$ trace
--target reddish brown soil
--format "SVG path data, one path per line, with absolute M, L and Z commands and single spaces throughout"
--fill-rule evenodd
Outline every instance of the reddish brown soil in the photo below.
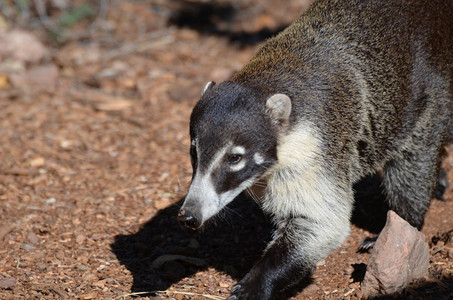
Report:
M 13 84 L 7 59 L 0 63 L 0 299 L 127 299 L 134 293 L 146 298 L 193 299 L 225 299 L 232 285 L 244 275 L 261 253 L 270 237 L 271 227 L 268 219 L 252 201 L 243 197 L 232 204 L 229 210 L 201 232 L 189 232 L 178 225 L 175 218 L 179 201 L 184 195 L 191 177 L 191 169 L 187 151 L 189 143 L 188 126 L 189 115 L 205 82 L 210 80 L 223 81 L 245 64 L 266 36 L 292 20 L 308 5 L 305 1 L 289 1 L 284 5 L 268 1 L 243 1 L 230 7 L 226 1 L 126 1 L 112 0 L 105 18 L 90 32 L 82 22 L 73 28 L 65 44 L 56 45 L 38 22 L 30 24 L 3 18 L 10 28 L 21 27 L 35 33 L 51 51 L 47 58 L 36 65 L 57 65 L 56 89 L 52 90 Z M 354 215 L 351 235 L 344 245 L 319 265 L 312 281 L 295 299 L 357 299 L 361 296 L 360 285 L 369 255 L 356 252 L 359 244 L 383 224 L 383 210 L 373 202 L 379 196 L 370 196 L 372 189 L 365 185 L 359 188 L 357 209 Z M 445 195 L 446 201 L 433 200 L 423 230 L 430 245 L 431 263 L 429 275 L 396 297 L 403 299 L 451 299 L 453 295 L 453 240 L 444 234 L 453 229 L 453 191 L 451 186 Z M 444 164 L 453 183 L 453 147 Z M 218 3 L 215 11 L 209 4 Z M 25 64 L 25 71 L 34 66 Z

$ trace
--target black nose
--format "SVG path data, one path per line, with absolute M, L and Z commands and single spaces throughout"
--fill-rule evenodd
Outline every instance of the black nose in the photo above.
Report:
M 181 209 L 179 213 L 177 218 L 179 223 L 184 226 L 190 229 L 195 230 L 200 226 L 200 222 L 198 218 L 192 213 L 191 212 L 184 209 Z

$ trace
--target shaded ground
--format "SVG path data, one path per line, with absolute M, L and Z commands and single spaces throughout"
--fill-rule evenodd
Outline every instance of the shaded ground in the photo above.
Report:
M 114 1 L 109 2 L 109 8 L 93 27 L 83 20 L 68 30 L 63 43 L 59 44 L 43 27 L 37 18 L 24 20 L 12 13 L 1 16 L 0 28 L 23 28 L 39 37 L 47 49 L 44 58 L 31 62 L 0 55 L 0 299 L 40 298 L 45 299 L 121 299 L 132 293 L 164 291 L 153 295 L 158 298 L 203 299 L 208 295 L 226 298 L 232 285 L 241 278 L 259 256 L 270 237 L 271 225 L 251 199 L 237 199 L 225 213 L 201 233 L 183 230 L 176 222 L 175 215 L 192 174 L 188 154 L 188 118 L 203 86 L 208 80 L 223 81 L 247 62 L 262 40 L 295 18 L 308 5 L 303 1 L 289 1 L 283 6 L 270 1 L 243 1 L 239 4 L 225 1 Z M 371 183 L 357 188 L 359 201 L 353 219 L 352 234 L 342 247 L 319 265 L 312 282 L 296 299 L 356 299 L 360 297 L 360 285 L 369 255 L 355 252 L 361 241 L 380 229 L 384 210 L 373 204 L 378 197 L 374 195 Z M 446 201 L 433 200 L 423 231 L 430 245 L 431 258 L 430 275 L 397 297 L 403 299 L 448 299 L 453 297 L 453 243 L 450 232 L 453 228 L 453 192 L 451 186 L 445 195 Z M 443 164 L 453 182 L 453 147 Z

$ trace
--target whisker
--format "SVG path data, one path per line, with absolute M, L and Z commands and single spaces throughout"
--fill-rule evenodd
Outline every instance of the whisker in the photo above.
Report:
M 192 188 L 195 190 L 199 190 L 204 191 L 204 189 L 202 187 L 194 185 L 192 185 Z
M 260 205 L 262 198 L 261 196 L 261 198 L 257 196 L 255 192 L 250 188 L 247 188 L 247 191 L 252 199 L 258 204 Z
M 260 183 L 258 182 L 253 184 L 256 185 L 256 186 L 265 188 L 267 185 L 266 183 Z
M 242 218 L 244 217 L 241 215 L 241 214 L 227 206 L 225 207 L 224 208 L 225 212 L 232 213 Z

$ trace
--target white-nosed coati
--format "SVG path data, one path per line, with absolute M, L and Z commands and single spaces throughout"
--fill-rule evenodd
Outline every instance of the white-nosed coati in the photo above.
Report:
M 264 210 L 272 216 L 276 230 L 262 257 L 251 270 L 232 290 L 230 299 L 269 299 L 296 285 L 313 271 L 317 263 L 343 243 L 349 232 L 349 221 L 353 204 L 353 183 L 382 167 L 384 171 L 383 186 L 390 207 L 415 227 L 420 228 L 436 184 L 442 146 L 453 137 L 453 1 L 441 0 L 426 1 L 422 0 L 354 0 L 348 1 L 320 0 L 283 32 L 267 41 L 251 61 L 230 80 L 219 84 L 208 84 L 200 100 L 192 112 L 190 128 L 193 180 L 178 217 L 180 222 L 194 229 L 199 227 L 243 191 L 259 180 L 266 179 L 267 185 L 261 203 Z

